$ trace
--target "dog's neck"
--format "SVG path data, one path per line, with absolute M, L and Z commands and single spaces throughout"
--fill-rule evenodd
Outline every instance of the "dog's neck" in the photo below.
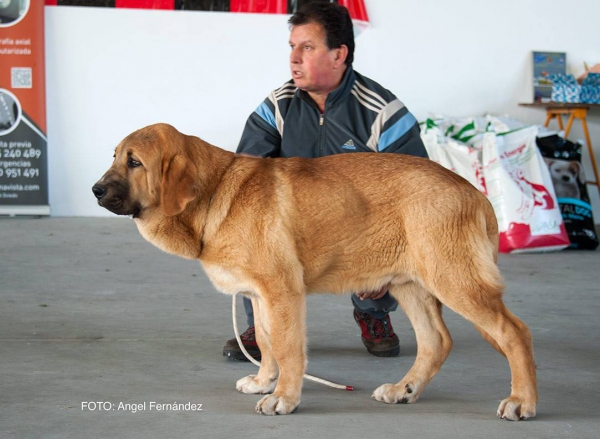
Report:
M 198 173 L 202 174 L 197 176 L 198 194 L 197 198 L 189 203 L 181 213 L 173 216 L 165 216 L 161 211 L 145 214 L 135 219 L 136 224 L 143 237 L 163 251 L 189 259 L 200 259 L 204 246 L 204 238 L 209 212 L 212 208 L 214 196 L 219 190 L 219 186 L 224 176 L 234 160 L 234 154 L 209 145 L 201 146 L 196 152 L 199 156 L 196 162 L 205 164 Z
M 170 217 L 161 216 L 160 221 L 157 215 L 150 215 L 134 219 L 141 235 L 147 240 L 165 252 L 177 255 L 187 259 L 197 259 L 199 256 L 199 248 L 198 243 L 200 239 L 189 225 L 188 221 L 183 219 L 184 213 Z

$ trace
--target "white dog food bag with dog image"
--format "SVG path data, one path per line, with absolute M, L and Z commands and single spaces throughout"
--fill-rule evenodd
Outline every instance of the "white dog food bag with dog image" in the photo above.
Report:
M 581 143 L 575 143 L 554 134 L 537 138 L 537 145 L 548 166 L 559 205 L 570 242 L 570 249 L 594 250 L 599 246 L 599 240 L 595 230 L 595 225 L 592 213 L 592 208 L 586 186 L 586 180 L 583 167 L 581 163 Z
M 569 241 L 563 221 L 548 169 L 536 145 L 537 127 L 527 127 L 503 134 L 489 133 L 484 134 L 482 153 L 483 171 L 486 183 L 488 197 L 494 208 L 499 224 L 499 251 L 506 253 L 561 250 L 569 246 Z

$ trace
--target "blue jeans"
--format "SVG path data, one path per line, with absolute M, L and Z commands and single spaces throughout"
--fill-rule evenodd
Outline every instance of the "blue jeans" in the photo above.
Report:
M 369 314 L 372 318 L 379 319 L 383 319 L 388 313 L 396 310 L 398 306 L 397 302 L 388 292 L 381 298 L 376 300 L 370 299 L 362 300 L 354 294 L 351 297 L 354 307 L 357 311 Z M 248 326 L 254 326 L 254 318 L 252 304 L 250 299 L 244 297 L 243 300 L 244 306 L 246 313 Z

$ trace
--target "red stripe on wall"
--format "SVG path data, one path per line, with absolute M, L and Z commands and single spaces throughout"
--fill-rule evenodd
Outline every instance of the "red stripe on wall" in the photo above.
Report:
M 230 0 L 230 12 L 247 13 L 260 13 L 283 14 L 287 14 L 287 0 Z
M 367 22 L 369 21 L 366 9 L 364 4 L 364 0 L 338 0 L 338 3 L 344 6 L 348 9 L 350 15 L 353 20 L 359 20 Z
M 129 8 L 152 9 L 162 9 L 173 10 L 175 0 L 115 0 L 115 8 Z
M 288 0 L 230 0 L 230 12 L 247 13 L 288 14 Z M 175 7 L 175 0 L 115 0 L 115 8 L 156 9 L 173 10 Z M 364 4 L 364 0 L 338 0 L 339 3 L 348 9 L 352 19 L 362 21 L 368 24 L 369 18 Z M 45 5 L 50 6 L 56 6 L 59 0 L 45 0 Z

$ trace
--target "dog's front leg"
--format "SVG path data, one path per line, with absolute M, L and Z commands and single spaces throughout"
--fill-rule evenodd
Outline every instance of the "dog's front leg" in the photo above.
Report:
M 265 396 L 257 403 L 256 412 L 267 415 L 286 414 L 294 412 L 300 403 L 303 376 L 306 368 L 305 299 L 304 294 L 293 292 L 289 290 L 280 290 L 263 298 L 261 305 L 261 318 L 266 318 L 268 322 L 265 326 L 269 329 L 272 354 L 279 367 L 279 378 L 273 394 Z
M 240 392 L 248 394 L 265 394 L 272 393 L 276 386 L 276 382 L 278 370 L 274 356 L 273 358 L 270 336 L 270 330 L 268 326 L 268 319 L 265 313 L 266 309 L 259 297 L 253 297 L 251 300 L 254 313 L 254 321 L 256 334 L 256 338 L 261 354 L 261 365 L 257 375 L 249 375 L 237 381 L 236 388 Z

